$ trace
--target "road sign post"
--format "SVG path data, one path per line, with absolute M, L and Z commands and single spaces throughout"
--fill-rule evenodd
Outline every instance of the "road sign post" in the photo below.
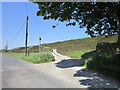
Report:
M 42 52 L 41 41 L 42 40 L 39 36 L 39 53 Z

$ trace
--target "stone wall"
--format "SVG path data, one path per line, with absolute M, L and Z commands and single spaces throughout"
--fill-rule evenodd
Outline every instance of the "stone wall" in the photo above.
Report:
M 96 46 L 96 52 L 99 54 L 104 54 L 107 53 L 105 54 L 110 53 L 108 54 L 112 53 L 116 53 L 118 50 L 118 45 L 116 43 L 102 42 L 100 44 L 99 42 Z

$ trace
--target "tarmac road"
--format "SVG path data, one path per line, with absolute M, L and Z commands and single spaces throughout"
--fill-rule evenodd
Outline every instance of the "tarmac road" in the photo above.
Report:
M 120 87 L 120 83 L 115 80 L 107 78 L 95 72 L 89 70 L 84 67 L 80 66 L 82 65 L 82 61 L 79 59 L 75 59 L 65 56 L 61 55 L 58 53 L 57 53 L 55 49 L 54 49 L 52 53 L 55 57 L 55 61 L 54 62 L 39 64 L 34 64 L 30 63 L 20 60 L 13 58 L 8 56 L 2 55 L 2 70 L 3 68 L 2 77 L 2 88 L 116 88 Z
M 69 88 L 67 87 L 71 88 L 76 87 L 72 85 L 72 83 L 65 81 L 61 79 L 56 78 L 53 74 L 51 75 L 46 73 L 50 70 L 45 71 L 42 69 L 41 71 L 41 68 L 37 65 L 36 65 L 26 62 L 19 60 L 6 56 L 3 55 L 2 59 L 3 61 L 3 67 L 2 84 L 2 88 Z

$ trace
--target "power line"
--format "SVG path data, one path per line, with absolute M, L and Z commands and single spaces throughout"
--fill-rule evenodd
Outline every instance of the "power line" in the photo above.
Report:
M 20 32 L 24 25 L 25 25 L 26 21 L 21 25 L 21 27 L 20 28 L 16 34 L 10 41 L 13 41 L 17 36 Z M 26 17 L 28 13 L 27 6 L 27 5 L 25 1 L 25 5 Z
M 25 25 L 26 21 L 25 21 L 18 30 L 14 37 L 10 40 L 8 41 L 11 42 L 16 39 L 16 37 L 19 35 L 17 34 L 21 34 L 19 33 L 23 30 L 21 30 Z M 28 16 L 28 10 L 26 2 L 25 3 L 25 8 L 26 16 Z
M 8 42 L 11 42 L 16 39 L 16 38 L 18 35 L 18 33 L 19 35 L 21 30 L 22 32 L 21 28 L 22 29 L 26 22 L 27 21 L 25 21 L 18 30 L 14 37 Z

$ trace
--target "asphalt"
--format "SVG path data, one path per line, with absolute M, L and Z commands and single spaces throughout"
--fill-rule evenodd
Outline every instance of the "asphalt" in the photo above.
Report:
M 41 68 L 37 65 L 36 65 L 29 63 L 19 60 L 6 56 L 3 55 L 2 60 L 3 58 L 3 66 L 2 81 L 2 88 L 66 88 L 70 87 L 73 88 L 74 86 L 70 83 L 60 79 L 54 77 L 54 75 L 47 74 L 48 71 L 49 73 L 49 67 L 47 71 L 41 70 Z
M 2 75 L 2 88 L 116 88 L 120 87 L 120 83 L 117 81 L 101 75 L 93 71 L 91 71 L 81 66 L 83 62 L 84 61 L 80 59 L 76 59 L 61 55 L 62 54 L 57 53 L 55 49 L 54 49 L 52 53 L 54 55 L 55 59 L 55 61 L 50 63 L 36 64 L 34 64 L 20 60 L 13 58 L 8 56 L 2 55 L 2 70 L 3 68 Z

